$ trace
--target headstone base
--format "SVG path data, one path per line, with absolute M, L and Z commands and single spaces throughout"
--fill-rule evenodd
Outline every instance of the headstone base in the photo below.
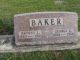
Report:
M 1 40 L 6 39 L 2 42 L 2 44 L 0 44 L 0 52 L 2 53 L 2 52 L 32 52 L 32 51 L 48 51 L 48 50 L 67 50 L 67 49 L 79 49 L 80 48 L 80 32 L 78 32 L 78 39 L 79 39 L 79 41 L 75 45 L 74 43 L 71 43 L 71 44 L 56 44 L 56 45 L 16 46 L 16 45 L 14 45 L 14 43 L 12 43 L 13 39 L 14 36 L 13 35 L 9 35 L 9 36 L 2 36 L 0 37 Z M 6 42 L 7 39 L 9 42 Z M 9 40 L 10 40 L 10 41 Z M 5 43 L 4 42 L 5 42 Z M 3 43 L 4 43 L 4 44 Z

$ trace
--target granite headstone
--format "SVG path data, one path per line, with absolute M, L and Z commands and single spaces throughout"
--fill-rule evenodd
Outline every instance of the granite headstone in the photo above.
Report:
M 78 25 L 77 27 L 78 21 L 78 17 L 76 13 L 72 12 L 36 12 L 34 13 L 30 13 L 18 14 L 14 16 L 14 27 L 15 41 L 16 45 L 33 45 L 48 44 L 56 44 L 71 43 L 76 43 L 78 40 Z

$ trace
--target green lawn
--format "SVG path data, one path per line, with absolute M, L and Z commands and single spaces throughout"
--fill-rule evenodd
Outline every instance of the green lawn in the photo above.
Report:
M 63 0 L 65 1 L 61 4 L 56 4 L 55 5 L 54 0 L 0 0 L 0 34 L 12 34 L 13 32 L 13 25 L 14 15 L 16 14 L 25 13 L 34 12 L 49 11 L 63 11 L 76 12 L 78 13 L 79 19 L 78 23 L 80 23 L 80 0 Z M 78 49 L 78 51 L 76 50 L 67 50 L 65 51 L 54 51 L 40 52 L 23 53 L 1 53 L 0 56 L 0 60 L 19 60 L 17 59 L 22 60 L 80 60 L 80 53 Z M 80 31 L 80 24 L 78 24 L 79 29 Z
M 63 51 L 47 51 L 39 52 L 41 51 L 34 52 L 20 53 L 1 53 L 0 56 L 0 60 L 80 60 L 80 51 L 78 50 L 79 51 L 75 50 L 67 50 Z

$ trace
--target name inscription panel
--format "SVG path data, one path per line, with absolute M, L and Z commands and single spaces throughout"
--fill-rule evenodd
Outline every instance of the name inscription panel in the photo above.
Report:
M 77 14 L 72 12 L 36 12 L 38 13 L 33 13 L 19 14 L 14 16 L 14 25 L 15 39 L 15 43 L 18 45 L 28 45 L 43 44 L 52 44 L 67 43 L 76 43 L 78 40 L 77 31 L 78 33 L 78 26 L 77 28 L 78 19 Z

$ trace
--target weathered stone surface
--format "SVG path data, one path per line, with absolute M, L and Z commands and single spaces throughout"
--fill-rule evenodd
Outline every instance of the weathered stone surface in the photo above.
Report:
M 0 35 L 0 52 L 2 51 L 6 51 L 9 50 L 7 51 L 12 50 L 12 45 L 13 39 L 13 35 Z
M 48 51 L 48 50 L 66 50 L 66 49 L 80 49 L 80 32 L 78 32 L 78 38 L 79 39 L 78 42 L 76 44 L 73 44 L 71 43 L 71 44 L 57 44 L 57 45 L 34 45 L 34 46 L 16 46 L 14 44 L 12 44 L 12 41 L 15 41 L 13 39 L 14 36 L 13 35 L 5 36 L 4 35 L 3 36 L 0 36 L 0 41 L 2 41 L 2 38 L 5 41 L 8 40 L 9 42 L 8 43 L 0 44 L 0 53 L 2 53 L 2 52 L 4 53 L 4 52 L 32 52 L 32 51 Z M 10 38 L 10 41 L 9 41 Z M 11 41 L 11 42 L 10 41 Z
M 19 14 L 14 16 L 14 27 L 15 37 L 15 41 L 16 45 L 29 45 L 44 44 L 53 44 L 68 43 L 76 43 L 78 40 L 78 25 L 77 27 L 78 21 L 78 17 L 76 13 L 70 12 L 36 12 L 38 13 L 33 13 Z

